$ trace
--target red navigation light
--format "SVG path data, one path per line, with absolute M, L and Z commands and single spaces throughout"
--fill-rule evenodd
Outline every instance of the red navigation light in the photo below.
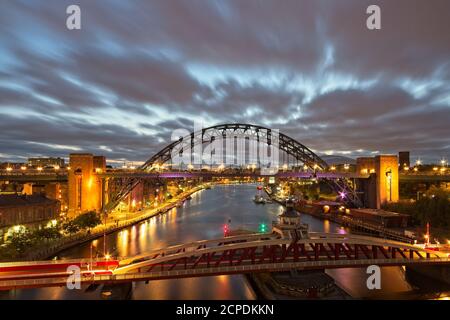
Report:
M 262 190 L 262 186 L 257 186 L 257 188 L 258 190 Z
M 229 231 L 229 229 L 228 224 L 224 224 L 223 227 L 224 236 L 225 235 L 227 235 Z

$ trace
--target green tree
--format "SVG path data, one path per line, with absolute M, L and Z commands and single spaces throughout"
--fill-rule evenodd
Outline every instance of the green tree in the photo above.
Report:
M 423 226 L 428 222 L 440 228 L 446 228 L 450 227 L 450 194 L 447 190 L 435 187 L 431 187 L 425 194 L 423 197 L 416 201 L 401 201 L 397 203 L 392 203 L 386 204 L 382 207 L 387 210 L 411 215 L 412 223 Z
M 62 226 L 63 231 L 68 234 L 72 234 L 76 233 L 81 230 L 80 229 L 79 225 L 75 224 L 73 220 L 72 220 L 65 222 Z
M 57 239 L 61 238 L 62 235 L 61 234 L 59 228 L 55 227 L 50 227 L 48 228 L 44 228 L 37 230 L 33 232 L 32 236 L 38 240 L 38 241 L 43 239 L 46 240 Z
M 91 211 L 84 214 L 82 214 L 76 217 L 73 221 L 73 223 L 81 229 L 90 229 L 95 227 L 101 223 L 101 220 L 99 216 L 93 211 Z
M 26 230 L 22 232 L 16 232 L 9 236 L 8 235 L 7 241 L 8 245 L 12 247 L 14 251 L 18 253 L 22 253 L 33 244 L 32 236 L 30 232 Z

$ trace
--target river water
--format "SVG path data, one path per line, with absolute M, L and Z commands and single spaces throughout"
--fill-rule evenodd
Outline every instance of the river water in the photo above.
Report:
M 154 249 L 197 240 L 223 237 L 223 224 L 229 224 L 231 229 L 239 228 L 257 231 L 260 223 L 264 223 L 269 227 L 283 208 L 278 204 L 255 205 L 252 200 L 256 190 L 256 185 L 223 185 L 195 193 L 190 201 L 186 201 L 182 208 L 175 208 L 162 215 L 151 218 L 138 224 L 106 236 L 106 250 L 114 256 L 130 256 Z M 133 284 L 133 299 L 255 299 L 255 294 L 242 275 L 233 275 L 171 280 L 152 281 L 147 284 L 141 282 Z M 355 298 L 411 298 L 412 294 L 417 297 L 411 285 L 406 281 L 401 267 L 382 267 L 381 290 L 368 290 L 366 284 L 367 275 L 364 269 L 344 269 L 326 270 L 335 279 L 339 286 Z M 65 288 L 42 288 L 39 289 L 16 290 L 1 294 L 0 298 L 13 299 L 100 299 L 100 291 L 86 292 L 82 290 L 69 290 Z M 329 221 L 323 221 L 309 215 L 302 215 L 302 222 L 309 224 L 311 231 L 338 233 L 350 232 Z M 90 242 L 65 251 L 57 258 L 86 258 L 90 256 Z M 92 241 L 99 251 L 103 252 L 103 238 Z

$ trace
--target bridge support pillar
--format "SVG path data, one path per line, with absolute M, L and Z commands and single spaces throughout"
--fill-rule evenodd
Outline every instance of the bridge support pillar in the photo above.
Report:
M 399 184 L 398 161 L 398 157 L 395 155 L 380 155 L 375 157 L 375 169 L 377 176 L 376 187 L 377 203 L 377 209 L 380 209 L 382 204 L 388 202 L 398 202 L 399 198 Z
M 133 283 L 131 282 L 127 282 L 129 283 L 115 284 L 105 284 L 101 291 L 101 297 L 102 299 L 111 300 L 119 300 L 130 299 L 132 295 L 133 287 Z
M 28 195 L 32 195 L 33 193 L 33 183 L 26 183 L 24 184 L 23 185 L 22 194 Z
M 102 207 L 102 180 L 96 175 L 96 171 L 105 169 L 106 165 L 103 157 L 95 157 L 91 154 L 79 154 L 70 154 L 69 166 L 72 168 L 68 173 L 68 216 L 73 217 L 87 211 L 94 211 L 99 212 Z
M 380 209 L 383 203 L 390 202 L 397 202 L 399 199 L 399 184 L 398 161 L 398 157 L 395 155 L 380 155 L 373 158 L 365 157 L 357 159 L 357 173 L 362 174 L 370 174 L 370 178 L 359 181 L 359 188 L 364 192 L 364 203 L 366 207 Z
M 128 210 L 133 211 L 139 210 L 142 209 L 145 204 L 144 201 L 144 182 L 140 181 L 136 186 L 130 193 L 129 195 Z
M 421 276 L 428 278 L 450 285 L 450 266 L 430 265 L 426 266 L 422 265 L 415 266 L 406 266 L 406 274 L 407 278 L 416 284 L 421 285 L 418 284 L 425 281 L 420 281 Z

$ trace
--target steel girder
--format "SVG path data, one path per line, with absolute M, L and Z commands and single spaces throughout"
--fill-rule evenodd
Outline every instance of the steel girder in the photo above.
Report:
M 265 142 L 269 145 L 274 144 L 279 146 L 279 149 L 294 157 L 295 159 L 312 168 L 316 165 L 322 170 L 327 168 L 328 164 L 307 147 L 294 139 L 282 133 L 274 134 L 274 130 L 261 126 L 246 124 L 223 124 L 202 129 L 192 133 L 173 142 L 149 159 L 141 168 L 145 170 L 152 170 L 154 164 L 162 164 L 168 162 L 173 154 L 178 152 L 182 153 L 186 146 L 189 146 L 191 151 L 196 145 L 211 143 L 217 137 L 224 137 L 244 136 L 250 140 L 254 140 L 260 142 Z
M 328 168 L 328 164 L 311 150 L 296 140 L 284 134 L 262 126 L 238 123 L 236 124 L 224 124 L 212 126 L 192 133 L 173 142 L 164 148 L 144 163 L 138 170 L 150 171 L 154 169 L 154 165 L 166 163 L 172 158 L 172 154 L 182 153 L 187 147 L 192 152 L 195 146 L 211 143 L 218 137 L 224 138 L 238 136 L 244 136 L 259 142 L 264 142 L 270 145 L 275 144 L 281 150 L 292 156 L 297 160 L 312 169 L 317 169 L 324 170 Z M 344 192 L 346 196 L 343 201 L 350 205 L 357 207 L 361 207 L 362 203 L 356 193 L 351 187 L 348 182 L 343 179 L 339 180 L 326 180 L 337 192 Z M 139 183 L 139 178 L 128 178 L 123 188 L 118 192 L 110 197 L 110 201 L 104 206 L 103 210 L 108 212 L 115 208 Z

